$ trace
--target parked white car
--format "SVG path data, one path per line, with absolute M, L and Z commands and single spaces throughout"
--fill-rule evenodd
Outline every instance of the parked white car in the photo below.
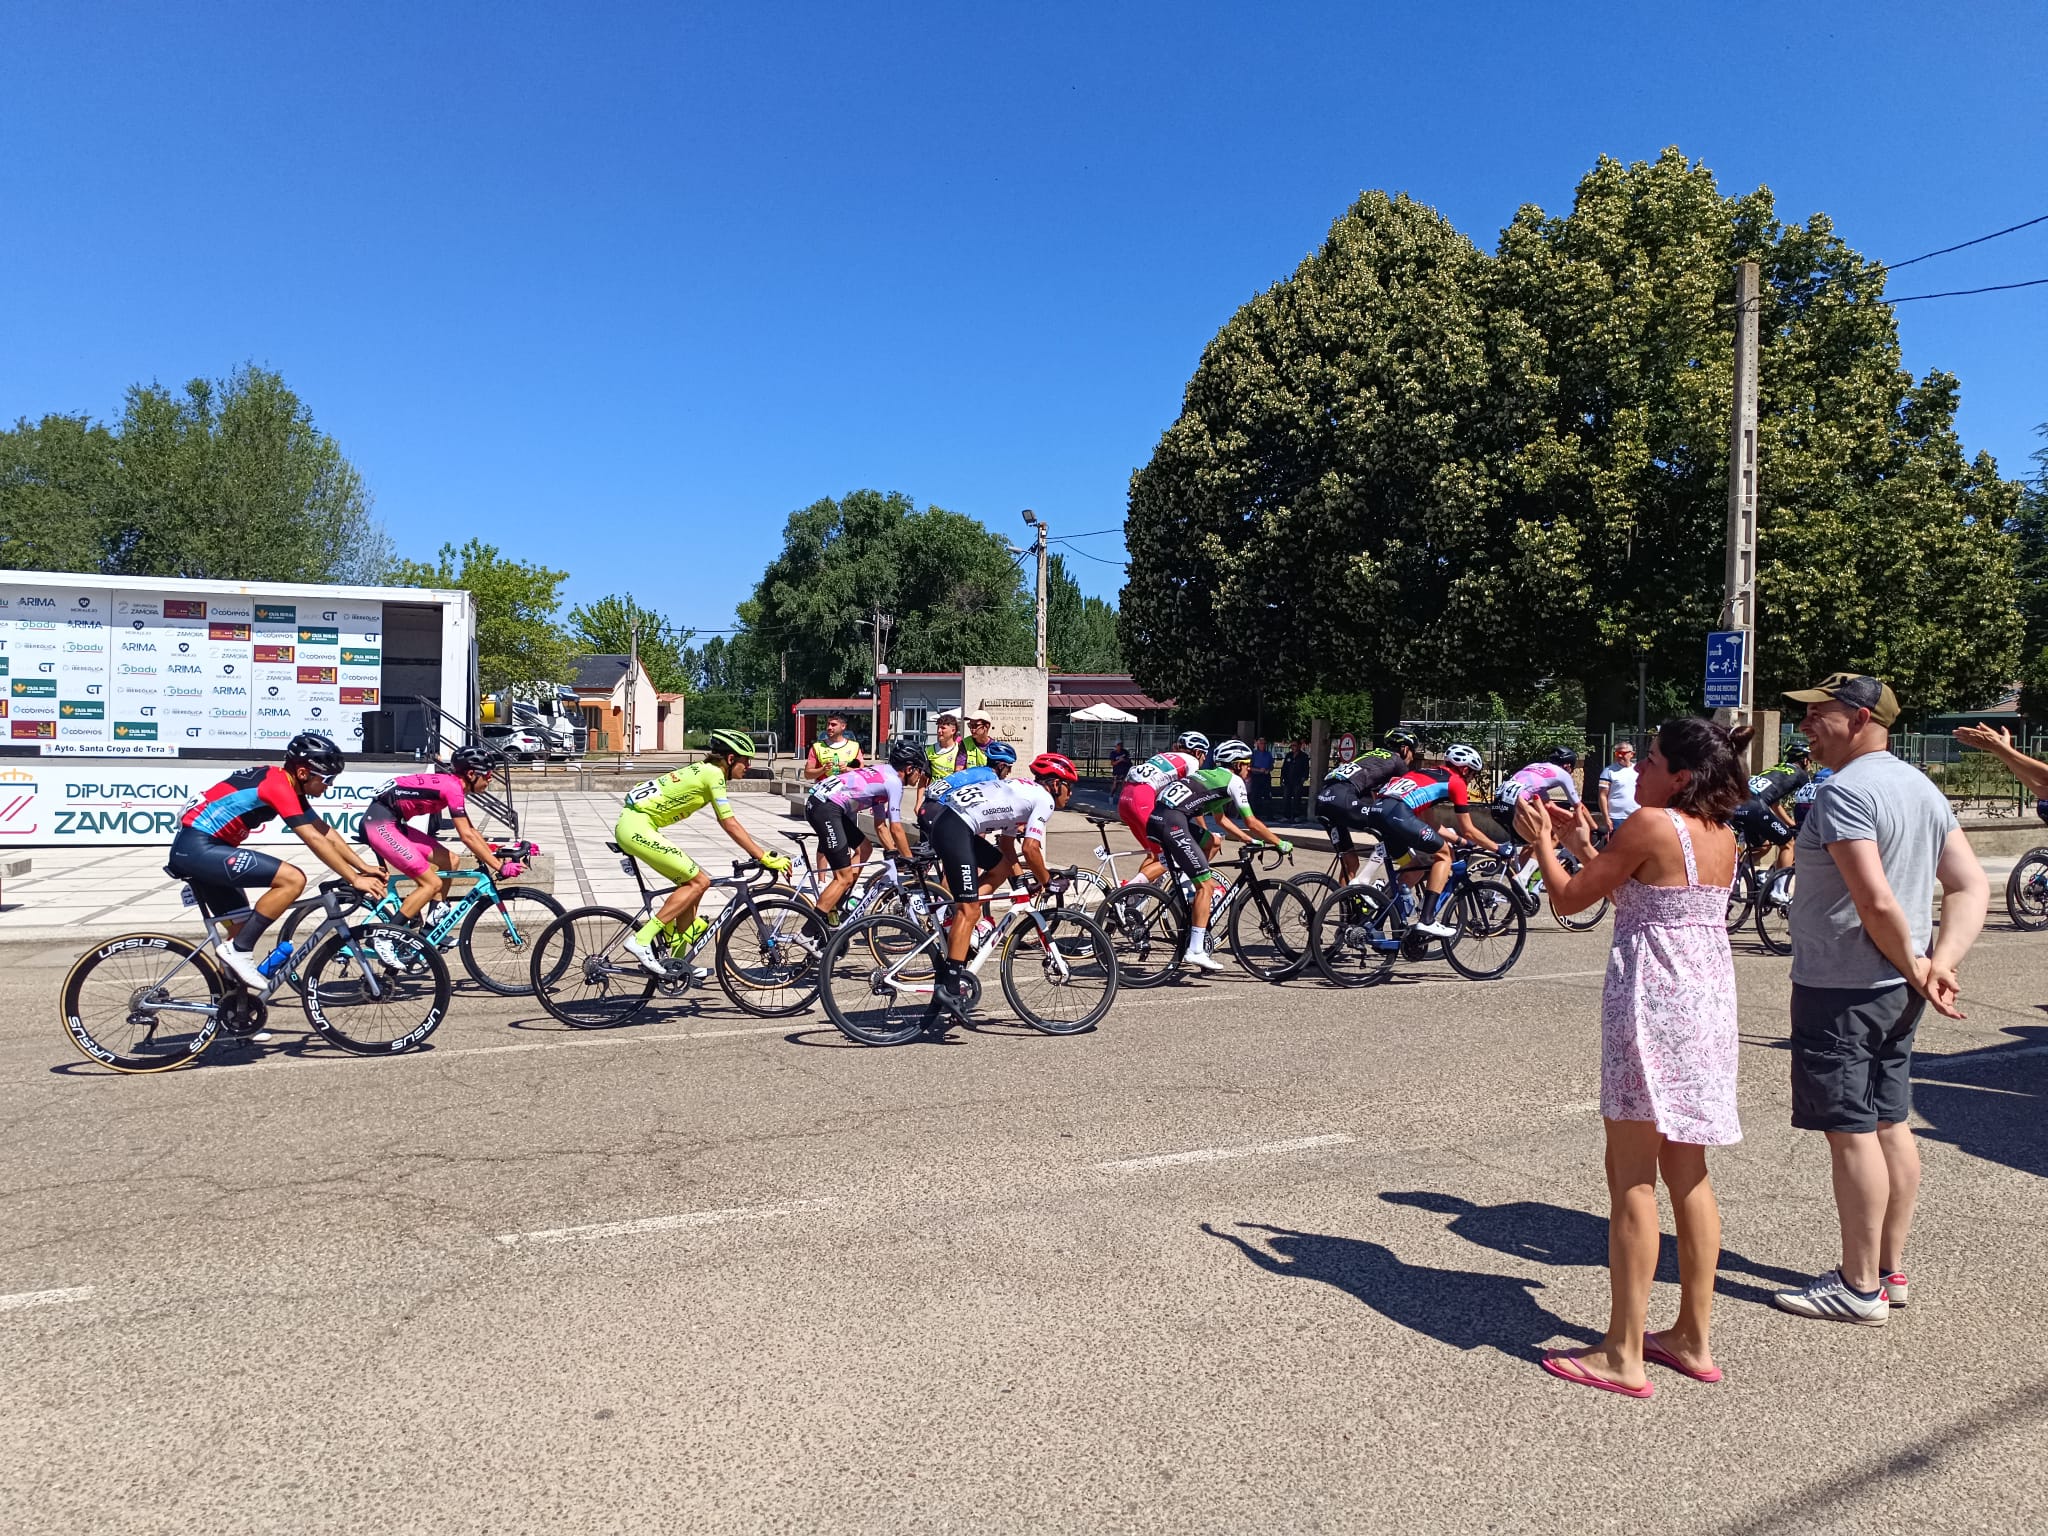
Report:
M 534 727 L 523 725 L 515 726 L 493 725 L 483 729 L 484 743 L 507 755 L 513 761 L 526 762 L 549 758 L 564 758 L 571 755 L 568 747 L 559 737 Z

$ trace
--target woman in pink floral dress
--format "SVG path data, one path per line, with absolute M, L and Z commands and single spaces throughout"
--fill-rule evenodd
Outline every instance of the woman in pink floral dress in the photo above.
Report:
M 1646 1359 L 1698 1381 L 1719 1381 L 1707 1341 L 1721 1222 L 1707 1173 L 1706 1148 L 1738 1142 L 1735 980 L 1725 918 L 1737 852 L 1727 819 L 1748 793 L 1743 757 L 1751 732 L 1683 718 L 1661 726 L 1637 781 L 1639 813 L 1625 820 L 1604 851 L 1594 852 L 1586 816 L 1525 798 L 1516 828 L 1533 845 L 1554 907 L 1567 916 L 1612 895 L 1617 915 L 1602 1001 L 1602 1105 L 1610 1201 L 1611 1314 L 1606 1336 L 1590 1351 L 1545 1356 L 1543 1369 L 1569 1382 L 1640 1398 L 1651 1396 Z M 1661 1242 L 1655 1185 L 1660 1171 L 1672 1201 L 1678 1236 L 1681 1297 L 1677 1321 L 1662 1333 L 1646 1333 L 1648 1301 Z M 1556 848 L 1560 825 L 1582 868 L 1568 876 Z

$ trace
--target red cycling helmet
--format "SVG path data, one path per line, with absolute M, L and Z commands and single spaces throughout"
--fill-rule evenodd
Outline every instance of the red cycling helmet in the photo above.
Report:
M 1079 775 L 1072 762 L 1064 755 L 1048 752 L 1035 756 L 1030 765 L 1030 771 L 1034 777 L 1051 777 L 1071 783 L 1077 782 Z

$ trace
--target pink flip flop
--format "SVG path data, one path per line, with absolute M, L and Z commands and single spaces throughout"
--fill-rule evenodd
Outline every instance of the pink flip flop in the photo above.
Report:
M 1596 1376 L 1586 1369 L 1575 1355 L 1546 1354 L 1540 1361 L 1542 1369 L 1553 1376 L 1570 1383 L 1614 1393 L 1636 1399 L 1648 1399 L 1654 1396 L 1654 1386 L 1647 1382 L 1640 1388 L 1631 1387 Z
M 1723 1381 L 1723 1372 L 1717 1366 L 1705 1371 L 1695 1370 L 1685 1364 L 1656 1340 L 1655 1335 L 1645 1332 L 1643 1347 L 1645 1360 L 1656 1363 L 1698 1382 L 1713 1384 Z

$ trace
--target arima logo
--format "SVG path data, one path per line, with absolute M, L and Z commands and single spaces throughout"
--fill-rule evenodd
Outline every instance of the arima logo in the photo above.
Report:
M 197 676 L 202 674 L 203 669 L 197 665 L 193 664 L 170 663 L 165 666 L 165 670 L 168 674 Z
M 237 686 L 216 685 L 212 691 L 215 697 L 247 697 L 247 689 Z
M 54 599 L 34 596 L 23 596 L 18 600 L 21 606 L 54 609 L 57 605 Z
M 260 706 L 256 712 L 260 717 L 269 718 L 291 718 L 293 711 L 286 707 Z

